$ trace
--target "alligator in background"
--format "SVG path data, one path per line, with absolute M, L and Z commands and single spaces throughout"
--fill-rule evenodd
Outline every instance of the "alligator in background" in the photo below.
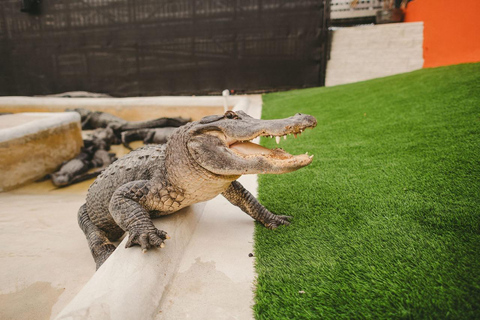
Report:
M 68 161 L 64 162 L 56 172 L 48 175 L 43 179 L 39 180 L 51 179 L 52 183 L 57 187 L 64 187 L 93 178 L 99 175 L 103 169 L 104 169 L 117 159 L 114 153 L 108 153 L 112 144 L 118 144 L 117 139 L 111 128 L 99 128 L 88 134 L 86 138 L 83 140 L 84 146 L 81 150 L 80 154 Z M 91 172 L 87 172 L 93 168 L 99 168 L 98 170 Z
M 80 114 L 82 129 L 86 130 L 109 127 L 113 129 L 116 135 L 119 136 L 121 131 L 149 128 L 174 127 L 178 127 L 184 125 L 192 119 L 187 119 L 180 117 L 170 118 L 164 117 L 151 120 L 139 121 L 128 121 L 105 112 L 97 111 L 92 111 L 81 108 L 77 108 L 72 110 Z
M 38 95 L 38 96 L 43 97 L 49 97 L 68 98 L 111 98 L 113 97 L 107 94 L 82 91 L 68 91 L 70 92 L 65 92 L 57 94 L 42 95 Z
M 109 127 L 105 128 L 98 128 L 89 133 L 88 132 L 83 140 L 85 147 L 91 147 L 97 149 L 110 150 L 111 145 L 119 144 L 120 141 L 115 134 L 112 128 Z
M 140 245 L 144 252 L 151 247 L 164 247 L 164 240 L 169 238 L 166 232 L 155 228 L 151 218 L 173 213 L 192 204 L 209 200 L 220 194 L 268 228 L 273 229 L 281 225 L 288 225 L 291 217 L 273 214 L 263 206 L 237 180 L 242 174 L 257 174 L 264 173 L 279 174 L 294 171 L 311 163 L 313 157 L 307 154 L 292 155 L 281 149 L 268 149 L 249 141 L 259 136 L 275 137 L 278 143 L 280 139 L 290 134 L 297 135 L 307 128 L 314 128 L 317 123 L 315 118 L 309 115 L 297 114 L 292 117 L 276 120 L 257 120 L 241 111 L 237 112 L 227 111 L 224 115 L 208 116 L 198 121 L 187 124 L 176 130 L 166 144 L 146 146 L 133 151 L 116 161 L 102 172 L 88 190 L 85 204 L 78 211 L 78 222 L 88 241 L 90 249 L 98 269 L 116 248 L 111 241 L 117 240 L 126 232 L 130 233 L 126 246 Z
M 125 131 L 121 133 L 121 140 L 123 145 L 128 149 L 133 150 L 130 145 L 130 142 L 139 140 L 143 140 L 143 144 L 162 144 L 166 143 L 169 138 L 173 133 L 177 129 L 173 127 L 167 127 L 165 128 L 145 129 L 141 129 Z
M 92 147 L 87 148 L 83 148 L 78 156 L 62 164 L 59 170 L 54 173 L 47 175 L 46 178 L 50 178 L 53 184 L 57 187 L 64 187 L 90 179 L 96 177 L 107 167 L 117 159 L 114 154 L 102 149 L 96 149 Z M 93 168 L 100 168 L 92 172 L 87 172 Z
M 92 156 L 92 152 L 86 148 L 82 148 L 81 152 L 75 158 L 65 162 L 61 165 L 60 169 L 54 173 L 46 176 L 51 179 L 53 184 L 58 187 L 64 187 L 70 185 L 74 182 L 75 178 L 84 174 L 90 169 L 90 163 Z

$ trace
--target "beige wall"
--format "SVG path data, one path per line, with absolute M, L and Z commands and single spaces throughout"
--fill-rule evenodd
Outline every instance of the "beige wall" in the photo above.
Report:
M 352 27 L 335 30 L 333 34 L 330 59 L 327 64 L 326 77 L 326 86 L 331 86 L 355 82 L 392 75 L 421 69 L 423 65 L 423 22 L 401 23 Z

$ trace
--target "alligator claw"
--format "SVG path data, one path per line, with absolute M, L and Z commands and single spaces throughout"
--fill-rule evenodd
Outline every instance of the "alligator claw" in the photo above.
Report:
M 165 246 L 164 241 L 169 238 L 166 232 L 156 229 L 151 231 L 146 232 L 142 232 L 134 231 L 130 232 L 129 238 L 127 242 L 125 247 L 127 248 L 131 247 L 135 245 L 140 245 L 143 253 L 144 253 L 149 249 L 153 247 L 158 247 L 162 248 Z
M 265 227 L 266 227 L 269 229 L 275 229 L 279 226 L 282 225 L 286 225 L 287 227 L 290 223 L 290 221 L 293 217 L 292 216 L 282 215 L 275 215 L 271 220 L 264 223 Z

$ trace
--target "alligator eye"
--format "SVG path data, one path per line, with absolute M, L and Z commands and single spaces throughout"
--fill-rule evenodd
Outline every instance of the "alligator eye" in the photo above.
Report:
M 238 115 L 234 112 L 232 111 L 228 111 L 225 113 L 225 117 L 228 119 L 238 119 Z

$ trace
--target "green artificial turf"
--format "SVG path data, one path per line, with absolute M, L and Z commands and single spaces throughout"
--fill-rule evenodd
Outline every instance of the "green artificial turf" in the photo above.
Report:
M 306 131 L 298 138 L 281 139 L 280 147 L 293 154 L 305 153 L 314 154 L 314 162 L 307 167 L 287 175 L 259 175 L 259 200 L 275 214 L 294 216 L 292 225 L 271 231 L 257 224 L 255 234 L 256 269 L 258 273 L 254 311 L 257 319 L 480 319 L 480 64 L 466 64 L 420 71 L 348 85 L 300 90 L 264 95 L 263 119 L 288 117 L 298 112 L 314 115 L 319 122 L 315 129 Z M 262 144 L 270 148 L 276 147 L 274 139 L 262 138 Z

